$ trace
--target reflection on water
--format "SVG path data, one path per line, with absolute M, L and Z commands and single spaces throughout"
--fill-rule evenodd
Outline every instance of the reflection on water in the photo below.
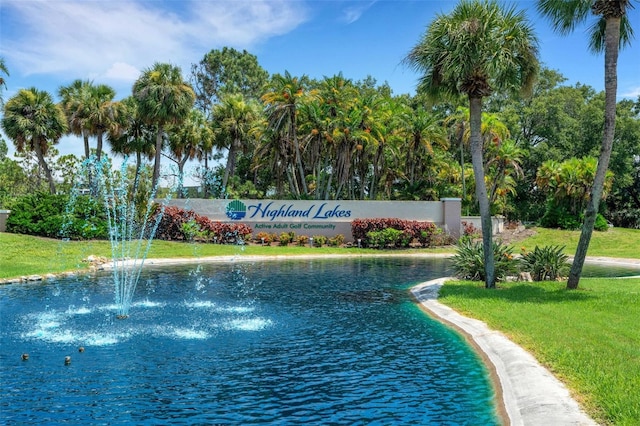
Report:
M 583 267 L 582 277 L 623 277 L 640 276 L 640 265 L 635 267 L 615 265 L 607 264 L 607 265 L 591 263 L 585 263 Z
M 115 320 L 111 280 L 109 275 L 92 278 L 0 287 L 0 385 L 0 417 L 9 424 L 259 424 L 498 424 L 494 411 L 493 394 L 484 365 L 461 337 L 425 315 L 416 305 L 407 291 L 410 286 L 448 273 L 446 261 L 418 259 L 359 259 L 351 260 L 316 260 L 204 265 L 197 276 L 187 266 L 144 270 L 128 320 Z M 21 361 L 21 353 L 30 353 L 29 361 Z M 72 357 L 67 366 L 64 357 Z

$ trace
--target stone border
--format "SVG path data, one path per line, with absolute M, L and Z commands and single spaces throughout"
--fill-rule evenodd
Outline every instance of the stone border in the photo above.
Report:
M 533 356 L 499 332 L 490 329 L 484 322 L 463 316 L 437 301 L 439 289 L 448 278 L 440 278 L 414 286 L 411 291 L 420 304 L 431 316 L 462 333 L 483 358 L 490 371 L 498 402 L 498 413 L 508 425 L 529 425 L 533 426 L 548 425 L 575 425 L 594 426 L 598 424 L 586 414 L 571 396 L 567 388 L 536 360 Z

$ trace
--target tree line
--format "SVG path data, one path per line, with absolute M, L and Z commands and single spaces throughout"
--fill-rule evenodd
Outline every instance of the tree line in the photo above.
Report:
M 5 142 L 0 143 L 0 208 L 22 194 L 44 189 L 52 193 L 70 187 L 74 181 L 73 167 L 80 159 L 58 153 L 55 146 L 63 135 L 74 134 L 84 143 L 84 157 L 104 155 L 105 140 L 111 156 L 133 156 L 137 169 L 148 167 L 153 187 L 159 182 L 162 161 L 174 163 L 180 183 L 188 161 L 198 164 L 196 176 L 203 197 L 393 200 L 434 200 L 446 197 L 461 197 L 465 214 L 502 214 L 514 220 L 580 225 L 585 215 L 591 222 L 599 212 L 616 226 L 640 227 L 640 100 L 617 100 L 610 85 L 601 93 L 586 85 L 568 85 L 560 72 L 538 64 L 537 40 L 522 12 L 490 2 L 463 1 L 448 15 L 437 16 L 404 61 L 422 73 L 415 96 L 394 94 L 389 86 L 370 77 L 355 81 L 339 74 L 318 79 L 288 73 L 269 75 L 250 52 L 226 48 L 210 51 L 186 74 L 173 64 L 157 63 L 142 72 L 128 96 L 119 101 L 111 87 L 80 79 L 58 89 L 58 102 L 53 95 L 37 88 L 23 89 L 3 104 L 2 128 L 21 157 L 18 161 L 7 158 Z M 556 0 L 541 0 L 537 5 L 560 31 L 568 31 L 589 15 L 603 23 L 592 47 L 610 53 L 629 40 L 625 12 L 629 1 L 572 2 L 574 9 L 563 8 Z M 2 60 L 0 73 L 9 74 Z
M 183 168 L 190 159 L 198 164 L 198 179 L 210 198 L 220 196 L 335 199 L 435 200 L 445 197 L 462 197 L 465 213 L 476 213 L 473 172 L 470 159 L 469 109 L 461 102 L 430 102 L 422 96 L 394 95 L 386 84 L 377 86 L 374 80 L 354 81 L 337 74 L 319 81 L 288 75 L 265 76 L 261 86 L 270 90 L 247 93 L 219 91 L 210 96 L 211 102 L 195 102 L 210 108 L 186 108 L 184 120 L 161 131 L 143 119 L 133 95 L 117 102 L 112 88 L 79 80 L 59 89 L 60 103 L 53 103 L 53 97 L 37 89 L 25 91 L 5 103 L 5 109 L 15 103 L 45 103 L 58 114 L 48 118 L 59 125 L 46 127 L 49 132 L 56 129 L 59 136 L 44 135 L 38 144 L 16 138 L 15 146 L 23 159 L 3 158 L 2 193 L 5 204 L 9 195 L 33 192 L 35 186 L 49 183 L 42 166 L 34 161 L 39 147 L 56 172 L 52 182 L 68 189 L 74 178 L 63 173 L 74 159 L 58 154 L 52 142 L 68 132 L 79 136 L 86 156 L 104 156 L 105 141 L 109 155 L 137 158 L 136 165 L 152 164 L 158 151 Z M 515 220 L 536 221 L 544 216 L 550 195 L 559 203 L 566 198 L 571 212 L 582 211 L 593 176 L 585 171 L 584 158 L 595 158 L 599 149 L 598 130 L 602 125 L 603 94 L 583 85 L 567 86 L 560 72 L 542 68 L 530 98 L 494 96 L 488 99 L 481 120 L 488 196 L 494 214 L 502 214 Z M 617 225 L 628 225 L 632 209 L 640 207 L 638 159 L 633 156 L 640 152 L 640 101 L 621 100 L 618 104 L 618 133 L 610 167 L 613 178 L 608 194 L 605 215 Z M 226 58 L 229 54 L 256 58 L 248 53 L 225 49 L 208 53 Z M 565 168 L 563 178 L 552 183 L 538 173 L 560 173 L 560 165 Z M 29 179 L 20 180 L 15 172 L 16 165 Z M 161 151 L 157 150 L 157 134 L 161 134 Z

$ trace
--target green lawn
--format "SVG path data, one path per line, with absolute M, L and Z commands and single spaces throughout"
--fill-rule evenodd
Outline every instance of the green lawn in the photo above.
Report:
M 110 244 L 105 241 L 63 242 L 59 240 L 4 233 L 0 233 L 0 279 L 35 274 L 53 273 L 84 268 L 87 264 L 82 262 L 89 254 L 111 257 Z M 390 253 L 385 251 L 350 248 L 315 248 L 291 246 L 281 247 L 276 245 L 264 247 L 249 244 L 241 250 L 236 246 L 205 244 L 188 244 L 176 242 L 153 241 L 148 258 L 170 258 L 224 256 L 243 254 L 250 255 L 271 255 L 284 256 L 318 254 L 373 254 Z M 606 232 L 594 232 L 589 249 L 589 255 L 640 259 L 640 230 L 614 228 Z M 566 245 L 565 253 L 573 255 L 580 233 L 579 231 L 564 231 L 535 228 L 537 234 L 515 244 L 516 254 L 522 246 L 531 251 L 536 245 Z M 444 248 L 411 250 L 411 252 L 428 253 L 454 252 L 452 247 Z
M 6 233 L 0 233 L 0 279 L 17 277 L 36 274 L 56 273 L 87 268 L 87 263 L 82 261 L 90 255 L 112 257 L 110 244 L 106 241 L 65 241 Z M 268 256 L 327 255 L 360 255 L 390 253 L 378 250 L 370 249 L 326 247 L 301 247 L 294 245 L 282 247 L 275 244 L 270 246 L 250 245 L 245 246 L 210 244 L 194 244 L 179 242 L 171 242 L 154 240 L 147 258 L 178 258 L 243 255 Z M 413 249 L 411 252 L 430 253 L 451 252 L 451 248 Z M 396 253 L 406 253 L 402 251 L 392 251 Z
M 605 232 L 594 231 L 589 245 L 588 256 L 597 256 L 625 258 L 640 259 L 640 229 L 611 228 Z M 573 257 L 580 237 L 580 231 L 573 231 L 557 230 L 542 228 L 535 228 L 536 235 L 532 236 L 517 244 L 516 253 L 522 245 L 529 251 L 536 246 L 555 245 L 566 246 L 565 252 Z
M 565 283 L 552 282 L 534 283 L 501 283 L 496 290 L 487 290 L 477 282 L 447 282 L 441 289 L 439 301 L 465 315 L 484 321 L 492 328 L 504 332 L 509 338 L 529 351 L 569 387 L 586 410 L 601 424 L 624 425 L 640 425 L 640 331 L 637 326 L 640 315 L 640 279 L 582 279 L 578 290 L 565 290 Z

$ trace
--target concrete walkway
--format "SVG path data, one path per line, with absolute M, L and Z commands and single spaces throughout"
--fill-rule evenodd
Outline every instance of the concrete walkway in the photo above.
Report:
M 412 288 L 412 292 L 422 306 L 435 317 L 459 330 L 470 339 L 470 343 L 478 349 L 490 369 L 496 385 L 500 413 L 510 425 L 552 426 L 575 425 L 597 425 L 591 418 L 587 416 L 570 394 L 566 387 L 558 380 L 531 355 L 499 332 L 492 330 L 483 322 L 463 316 L 437 301 L 439 289 L 447 278 L 442 278 L 420 284 Z

